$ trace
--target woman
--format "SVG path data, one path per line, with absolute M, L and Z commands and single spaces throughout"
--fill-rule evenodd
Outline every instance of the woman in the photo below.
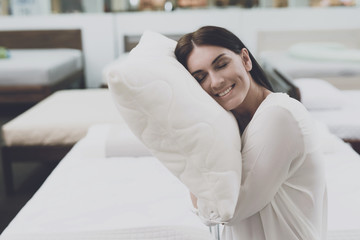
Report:
M 321 239 L 326 239 L 327 221 L 327 200 L 324 170 L 320 148 L 316 135 L 316 130 L 309 114 L 301 103 L 283 93 L 273 93 L 272 89 L 261 68 L 252 55 L 235 35 L 223 28 L 211 26 L 206 26 L 184 36 L 179 40 L 175 52 L 176 57 L 196 79 L 205 91 L 225 109 L 233 113 L 238 123 L 241 132 L 243 164 L 242 179 L 240 193 L 234 218 L 224 226 L 223 239 L 285 240 L 300 239 L 304 240 Z M 192 195 L 193 204 L 196 208 L 196 197 Z

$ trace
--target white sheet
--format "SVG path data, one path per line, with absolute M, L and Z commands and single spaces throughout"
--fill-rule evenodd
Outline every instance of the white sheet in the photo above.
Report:
M 176 239 L 203 240 L 211 240 L 209 231 L 190 210 L 191 205 L 188 190 L 153 157 L 142 157 L 104 158 L 107 135 L 104 126 L 89 132 L 88 136 L 79 142 L 60 163 L 43 185 L 9 225 L 0 237 L 1 240 L 20 239 L 133 239 L 141 240 L 146 239 L 172 240 Z
M 350 146 L 334 135 L 330 133 L 326 126 L 322 123 L 318 121 L 318 128 L 320 128 L 322 133 L 323 152 L 326 160 L 325 162 L 327 179 L 328 201 L 328 240 L 351 240 L 360 239 L 360 175 L 358 174 L 360 169 L 360 157 Z
M 10 58 L 0 60 L 0 85 L 6 86 L 27 85 L 47 85 L 55 82 L 83 68 L 82 59 L 82 51 L 75 49 L 10 49 Z
M 275 68 L 293 78 L 305 78 L 309 77 L 313 78 L 336 77 L 343 77 L 360 76 L 360 70 L 359 63 L 354 62 L 332 61 L 320 61 L 316 60 L 302 59 L 290 56 L 286 51 L 263 51 L 260 56 L 260 61 L 264 66 L 269 67 Z
M 85 136 L 88 129 L 92 124 L 107 123 L 124 123 L 112 100 L 108 89 L 87 89 L 85 90 L 66 90 L 58 91 L 19 116 L 2 126 L 3 138 L 6 146 L 17 146 L 46 145 L 60 145 L 73 144 Z
M 330 131 L 335 135 L 342 139 L 355 140 L 360 140 L 360 91 L 356 90 L 345 90 L 341 91 L 344 96 L 344 102 L 341 108 L 335 109 L 310 110 L 310 112 L 314 118 L 326 124 Z
M 13 220 L 0 237 L 0 240 L 23 239 L 67 239 L 94 239 L 98 240 L 109 239 L 156 239 L 160 240 L 189 239 L 208 239 L 208 230 L 189 209 L 190 203 L 188 192 L 178 180 L 173 176 L 152 157 L 144 157 L 104 158 L 107 141 L 112 125 L 97 125 L 90 128 L 88 135 L 78 143 L 58 166 L 40 189 Z M 328 133 L 324 125 L 319 124 L 324 129 L 323 142 L 323 151 L 326 156 L 326 163 L 328 186 L 329 208 L 328 217 L 329 240 L 341 240 L 360 239 L 360 177 L 358 173 L 360 168 L 360 156 L 338 138 Z

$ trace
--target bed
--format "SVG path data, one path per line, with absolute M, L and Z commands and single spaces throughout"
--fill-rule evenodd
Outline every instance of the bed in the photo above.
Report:
M 85 136 L 88 129 L 91 125 L 101 123 L 122 123 L 123 121 L 113 103 L 110 95 L 107 89 L 72 89 L 70 90 L 60 90 L 54 93 L 23 113 L 2 126 L 2 135 L 4 144 L 2 147 L 2 154 L 3 168 L 5 179 L 6 192 L 10 194 L 15 192 L 13 181 L 13 177 L 12 164 L 16 162 L 35 162 L 58 163 L 72 147 L 76 142 Z
M 325 80 L 316 78 L 300 78 L 294 79 L 276 69 L 266 68 L 265 71 L 270 78 L 270 80 L 275 87 L 275 89 L 286 92 L 291 96 L 302 102 L 315 119 L 319 120 L 327 126 L 331 132 L 348 143 L 360 154 L 360 90 L 340 90 Z
M 143 240 L 147 239 L 168 240 L 178 239 L 197 240 L 208 240 L 212 239 L 209 228 L 205 226 L 191 210 L 191 204 L 188 191 L 180 181 L 167 170 L 158 160 L 151 156 L 147 150 L 131 133 L 127 128 L 120 125 L 110 124 L 92 126 L 86 137 L 79 141 L 59 164 L 41 187 L 0 236 L 0 240 L 21 239 L 133 239 Z
M 0 46 L 5 47 L 9 57 L 0 59 L 0 104 L 5 105 L 13 104 L 33 105 L 59 89 L 76 88 L 85 88 L 81 30 L 77 29 L 65 29 L 63 30 L 28 30 L 6 31 L 0 31 Z
M 332 84 L 336 87 L 343 90 L 356 89 L 360 89 L 360 29 L 335 29 L 327 30 L 324 29 L 320 30 L 262 31 L 258 33 L 257 55 L 261 64 L 264 68 L 276 69 L 292 78 L 320 78 L 325 80 Z
M 178 239 L 215 239 L 210 236 L 209 229 L 203 225 L 191 210 L 188 190 L 153 157 L 148 153 L 146 148 L 133 136 L 127 127 L 114 124 L 93 125 L 84 139 L 79 141 L 54 170 L 45 182 L 28 203 L 22 209 L 0 236 L 0 240 L 23 239 L 157 239 L 167 240 Z M 329 206 L 328 217 L 328 240 L 342 240 L 359 239 L 360 235 L 360 183 L 358 173 L 360 166 L 360 156 L 353 151 L 349 146 L 330 133 L 324 125 L 319 122 L 319 128 L 322 132 L 323 152 L 325 156 L 328 187 Z

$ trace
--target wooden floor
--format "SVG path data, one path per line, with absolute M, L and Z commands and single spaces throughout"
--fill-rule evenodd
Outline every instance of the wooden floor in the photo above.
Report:
M 14 180 L 15 190 L 15 194 L 8 196 L 5 193 L 4 179 L 1 158 L 1 153 L 0 156 L 0 224 L 0 233 L 2 233 L 5 228 L 37 190 L 45 180 L 51 172 L 55 166 L 47 165 L 36 163 L 17 163 L 13 164 Z M 0 107 L 0 127 L 5 123 L 12 119 L 25 110 L 27 108 L 11 109 L 5 109 Z M 0 133 L 0 143 L 2 146 L 3 141 Z

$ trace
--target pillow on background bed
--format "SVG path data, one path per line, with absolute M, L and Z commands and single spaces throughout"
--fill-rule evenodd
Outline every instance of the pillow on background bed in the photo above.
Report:
M 360 50 L 353 48 L 348 48 L 344 45 L 340 43 L 334 42 L 302 42 L 293 45 L 288 49 L 288 53 L 293 57 L 311 60 L 318 61 L 331 61 L 352 62 L 360 62 Z
M 321 79 L 311 78 L 300 78 L 298 79 L 294 79 L 294 84 L 299 88 L 301 99 L 301 101 L 305 107 L 309 110 L 332 110 L 341 109 L 343 106 L 345 101 L 344 96 L 341 91 L 329 83 Z
M 113 65 L 107 75 L 110 90 L 121 114 L 133 132 L 163 165 L 185 184 L 198 198 L 199 216 L 205 221 L 215 223 L 226 222 L 231 219 L 234 213 L 240 188 L 241 178 L 241 148 L 239 130 L 235 119 L 231 113 L 226 111 L 211 98 L 181 64 L 175 59 L 174 52 L 176 42 L 158 33 L 147 31 L 142 35 L 140 42 L 130 53 L 128 58 L 120 63 Z

